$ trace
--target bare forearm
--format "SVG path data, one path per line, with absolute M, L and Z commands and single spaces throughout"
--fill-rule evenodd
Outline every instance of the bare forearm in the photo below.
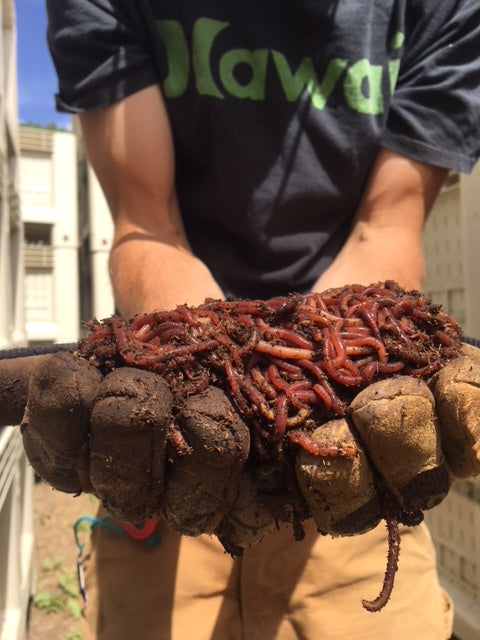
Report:
M 424 269 L 421 241 L 424 223 L 447 174 L 445 170 L 421 164 L 385 150 L 380 150 L 371 172 L 370 178 L 352 224 L 351 232 L 344 246 L 330 267 L 320 278 L 313 289 L 317 291 L 350 283 L 367 284 L 382 280 L 393 279 L 406 289 L 420 289 L 423 283 Z
M 153 239 L 139 237 L 118 243 L 113 247 L 110 258 L 110 272 L 118 310 L 125 317 L 131 317 L 137 313 L 147 312 L 159 309 L 171 309 L 180 304 L 196 305 L 202 303 L 206 297 L 222 298 L 222 292 L 205 265 L 184 248 L 169 245 Z
M 373 229 L 361 224 L 351 235 L 329 269 L 324 272 L 314 286 L 314 291 L 322 291 L 330 287 L 342 286 L 346 284 L 361 284 L 366 285 L 376 282 L 391 279 L 396 281 L 403 287 L 407 289 L 421 289 L 424 277 L 424 261 L 422 251 L 420 234 L 399 225 L 381 229 Z
M 206 297 L 221 298 L 222 292 L 206 265 L 193 255 L 183 228 L 177 201 L 175 197 L 166 202 L 158 202 L 143 193 L 137 193 L 135 200 L 119 206 L 115 214 L 115 235 L 110 256 L 110 273 L 118 309 L 124 317 L 130 317 L 138 313 L 172 309 L 180 304 L 196 305 L 202 303 Z
M 117 308 L 126 317 L 159 309 L 170 309 L 180 304 L 198 304 L 208 297 L 221 297 L 222 293 L 209 271 L 191 252 L 184 230 L 174 187 L 174 152 L 169 122 L 161 93 L 157 86 L 151 86 L 107 108 L 80 115 L 80 119 L 87 153 L 105 194 L 115 225 L 115 235 L 110 258 L 110 270 Z

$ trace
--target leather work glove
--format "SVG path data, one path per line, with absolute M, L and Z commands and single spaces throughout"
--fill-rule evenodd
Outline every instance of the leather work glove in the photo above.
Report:
M 253 460 L 250 431 L 225 393 L 217 387 L 175 401 L 167 384 L 158 374 L 125 366 L 104 376 L 87 360 L 67 352 L 37 358 L 36 367 L 22 360 L 0 361 L 0 389 L 11 388 L 13 380 L 29 397 L 3 393 L 0 424 L 19 415 L 26 454 L 37 474 L 58 490 L 74 493 L 86 490 L 95 494 L 113 516 L 128 523 L 163 517 L 171 528 L 181 534 L 215 533 L 233 556 L 271 532 L 279 521 L 290 521 L 294 526 L 312 515 L 321 534 L 351 535 L 372 529 L 386 515 L 409 524 L 418 523 L 418 513 L 435 505 L 447 495 L 452 478 L 466 477 L 480 473 L 480 350 L 465 346 L 464 355 L 451 361 L 426 382 L 409 376 L 396 376 L 370 384 L 353 398 L 346 418 L 332 420 L 308 433 L 322 455 L 297 447 L 289 448 L 294 463 L 280 468 Z M 24 375 L 29 378 L 28 392 Z M 22 420 L 20 411 L 26 405 Z
M 51 355 L 42 361 L 31 376 L 26 407 L 21 426 L 25 451 L 37 474 L 58 490 L 72 493 L 91 492 L 98 496 L 111 515 L 126 522 L 138 522 L 163 516 L 174 530 L 189 535 L 212 531 L 233 502 L 241 473 L 249 452 L 249 432 L 220 389 L 211 387 L 199 398 L 193 395 L 174 408 L 172 395 L 165 381 L 158 375 L 144 370 L 125 367 L 116 369 L 104 377 L 87 361 L 68 352 Z
M 408 525 L 421 521 L 421 512 L 435 506 L 445 498 L 453 480 L 478 475 L 480 470 L 480 350 L 464 344 L 462 356 L 451 361 L 427 381 L 408 376 L 396 376 L 373 383 L 356 395 L 349 407 L 349 414 L 345 419 L 333 420 L 315 430 L 312 437 L 319 445 L 358 448 L 358 455 L 323 459 L 321 464 L 308 452 L 302 451 L 297 455 L 296 468 L 297 479 L 320 532 L 336 535 L 351 535 L 369 530 L 387 514 Z

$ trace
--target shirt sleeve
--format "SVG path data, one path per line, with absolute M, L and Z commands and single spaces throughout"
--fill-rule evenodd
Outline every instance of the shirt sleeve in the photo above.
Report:
M 405 31 L 405 41 L 398 79 L 393 95 L 382 143 L 384 147 L 422 162 L 467 173 L 471 171 L 480 153 L 480 3 L 476 0 L 449 0 L 436 1 L 421 0 L 412 2 Z
M 57 110 L 65 112 L 76 113 L 107 106 L 153 84 L 159 83 L 153 55 L 148 52 L 149 37 L 145 32 L 147 27 L 139 11 L 134 10 L 136 4 L 117 0 L 46 0 L 48 21 L 47 41 L 58 79 L 58 92 L 55 97 Z

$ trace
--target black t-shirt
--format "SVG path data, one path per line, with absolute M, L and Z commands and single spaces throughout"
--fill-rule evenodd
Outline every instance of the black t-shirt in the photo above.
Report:
M 48 41 L 59 78 L 58 109 L 77 113 L 105 106 L 158 82 L 165 97 L 175 145 L 177 190 L 188 238 L 195 253 L 208 265 L 224 291 L 238 296 L 265 297 L 290 291 L 306 291 L 337 254 L 345 239 L 374 158 L 380 146 L 424 163 L 469 172 L 480 152 L 480 4 L 475 0 L 244 0 L 236 3 L 214 0 L 47 0 L 49 18 Z

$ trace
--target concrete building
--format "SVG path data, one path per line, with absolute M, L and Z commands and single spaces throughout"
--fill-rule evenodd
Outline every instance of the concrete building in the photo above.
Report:
M 23 229 L 19 204 L 19 152 L 17 104 L 16 45 L 16 26 L 13 0 L 0 0 L 0 350 L 9 346 L 21 346 L 26 344 L 22 255 Z M 27 463 L 23 450 L 20 432 L 15 426 L 0 429 L 0 640 L 18 640 L 23 639 L 32 584 L 33 530 L 32 503 L 32 472 Z
M 79 247 L 77 179 L 77 139 L 74 133 L 26 127 L 21 126 L 19 135 L 21 160 L 20 171 L 21 213 L 24 226 L 25 310 L 26 327 L 28 342 L 33 345 L 55 342 L 71 342 L 78 339 L 80 328 L 79 293 Z
M 478 294 L 478 285 L 480 277 L 480 162 L 470 175 L 451 173 L 426 224 L 424 239 L 424 247 L 426 258 L 426 277 L 425 290 L 435 302 L 441 303 L 461 325 L 466 336 L 480 340 L 480 298 Z M 438 506 L 425 514 L 437 551 L 437 561 L 441 582 L 453 600 L 455 609 L 454 628 L 455 637 L 461 640 L 478 640 L 480 636 L 480 483 L 473 479 L 455 482 L 447 498 Z
M 81 334 L 82 321 L 92 316 L 105 317 L 113 313 L 113 298 L 108 277 L 108 252 L 111 241 L 111 224 L 108 210 L 95 178 L 83 155 L 75 133 L 18 126 L 15 17 L 13 0 L 0 0 L 0 338 L 0 348 L 75 341 Z M 32 591 L 34 538 L 32 501 L 33 473 L 25 456 L 19 429 L 13 426 L 0 429 L 0 640 L 20 640 L 24 638 L 30 596 Z
M 86 160 L 77 127 L 71 132 L 56 131 L 22 126 L 20 130 L 20 176 L 21 212 L 24 225 L 25 309 L 28 342 L 33 345 L 55 342 L 72 342 L 82 335 L 84 321 L 92 317 L 105 318 L 114 312 L 113 297 L 108 274 L 108 258 L 112 235 L 112 222 L 104 197 L 94 173 Z
M 113 298 L 108 277 L 108 258 L 112 229 L 109 212 L 95 176 L 86 162 L 76 133 L 18 126 L 16 94 L 15 68 L 15 37 L 13 4 L 0 0 L 3 12 L 2 50 L 6 52 L 0 95 L 0 306 L 0 348 L 75 341 L 82 334 L 82 321 L 94 316 L 105 317 L 113 314 Z M 20 432 L 16 426 L 0 429 L 0 640 L 22 640 L 25 635 L 27 615 L 33 580 L 33 544 L 34 540 L 32 503 L 33 473 L 24 454 Z
M 480 339 L 480 299 L 478 295 L 478 284 L 480 280 L 480 161 L 469 175 L 451 173 L 444 186 L 427 221 L 424 236 L 424 248 L 426 259 L 426 276 L 425 291 L 437 302 L 443 305 L 463 327 L 466 335 Z

